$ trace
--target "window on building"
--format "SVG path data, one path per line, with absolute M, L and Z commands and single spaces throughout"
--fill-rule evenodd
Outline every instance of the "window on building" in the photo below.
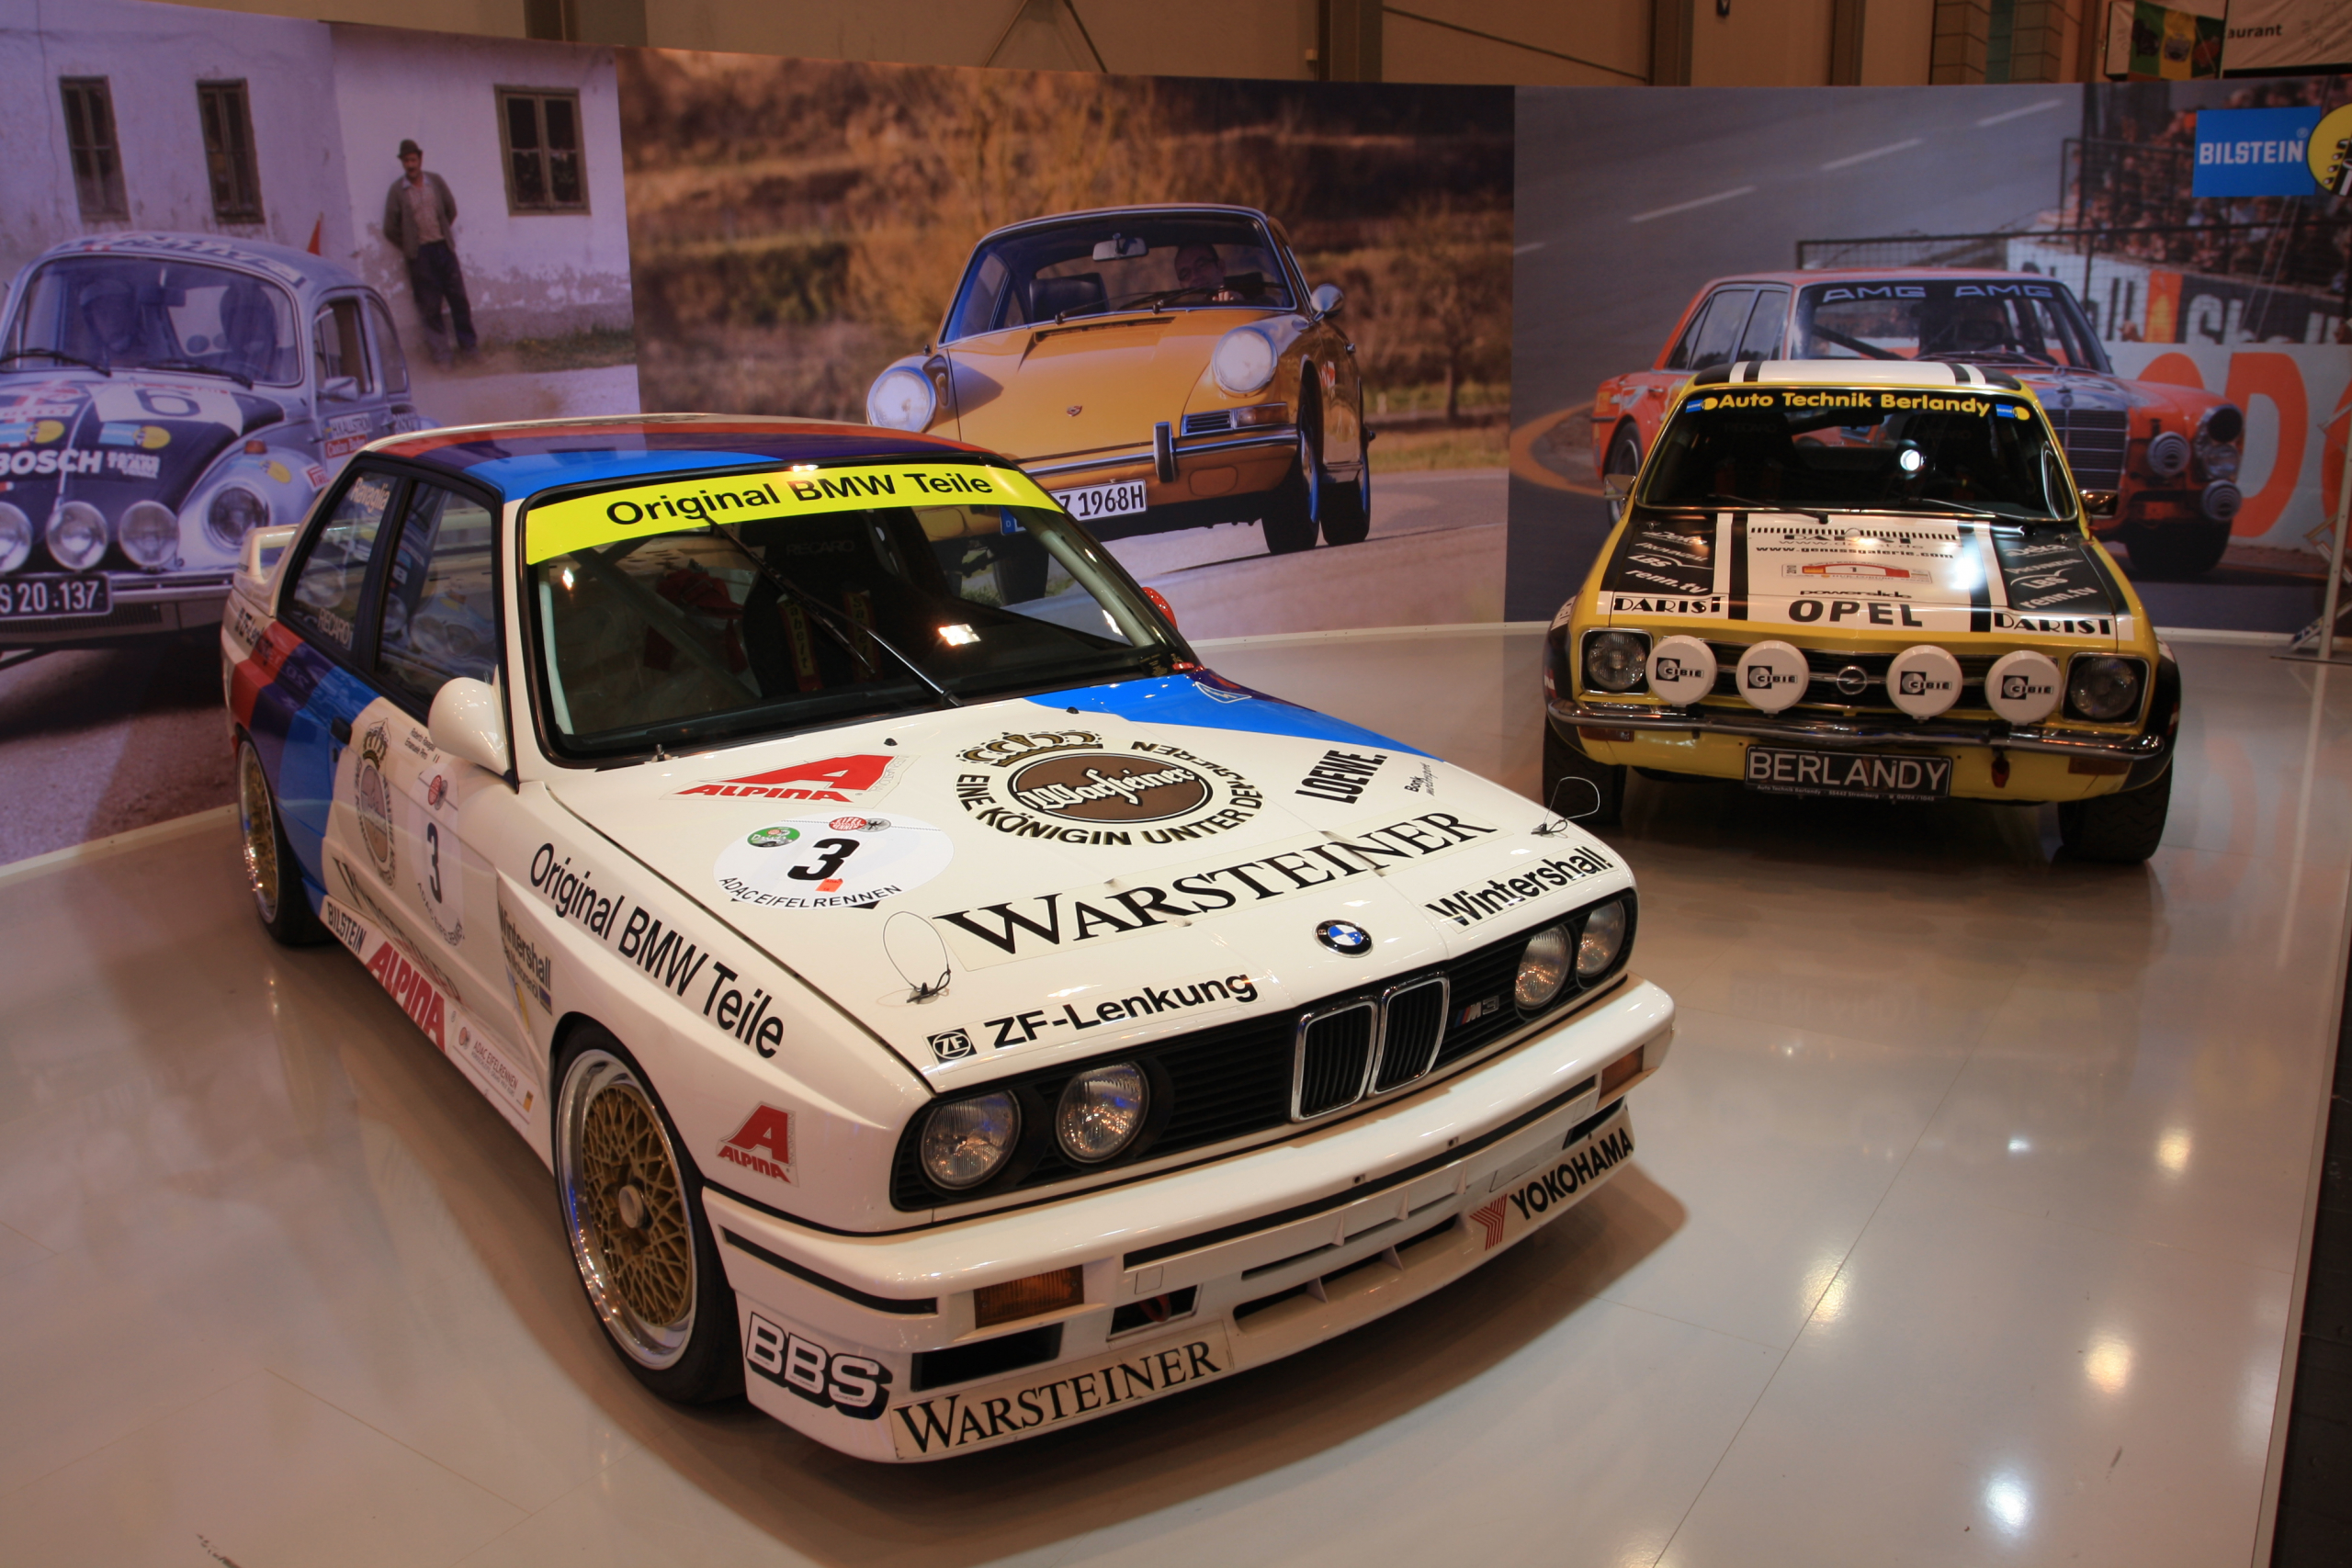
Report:
M 258 224 L 264 220 L 245 82 L 240 81 L 198 82 L 198 104 L 216 219 L 226 223 Z
M 107 80 L 102 77 L 60 79 L 68 144 L 74 175 L 78 209 L 83 220 L 125 220 L 129 214 Z
M 575 213 L 589 210 L 581 144 L 579 94 L 574 91 L 499 88 L 498 93 L 502 138 L 506 162 L 508 203 L 512 213 Z

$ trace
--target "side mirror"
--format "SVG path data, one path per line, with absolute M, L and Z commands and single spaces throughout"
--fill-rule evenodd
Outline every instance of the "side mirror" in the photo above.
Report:
M 510 757 L 502 703 L 496 689 L 486 682 L 458 676 L 445 682 L 434 699 L 428 717 L 428 730 L 433 746 L 446 753 L 470 761 L 503 777 L 509 768 Z
M 1621 504 L 1630 496 L 1637 475 L 1611 472 L 1603 476 L 1602 484 L 1604 494 L 1611 501 Z
M 1326 283 L 1315 287 L 1310 293 L 1310 301 L 1317 319 L 1337 316 L 1344 307 L 1345 298 L 1343 291 L 1335 284 Z
M 2106 519 L 2117 516 L 2120 504 L 2120 492 L 2112 491 L 2084 491 L 2082 494 L 2084 511 L 2089 517 Z
M 329 378 L 321 384 L 320 394 L 322 400 L 341 401 L 354 400 L 358 397 L 359 384 L 356 377 L 337 377 Z

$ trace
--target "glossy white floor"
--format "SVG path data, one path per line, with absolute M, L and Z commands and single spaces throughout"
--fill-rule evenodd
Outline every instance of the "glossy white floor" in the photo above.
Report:
M 1734 787 L 1637 785 L 1623 836 L 1645 896 L 1637 964 L 1683 1006 L 1675 1058 L 1634 1102 L 1641 1154 L 1594 1201 L 1458 1288 L 1291 1362 L 1067 1435 L 940 1467 L 887 1471 L 836 1457 L 745 1411 L 680 1412 L 642 1395 L 600 1343 L 573 1279 L 542 1168 L 340 951 L 274 951 L 238 891 L 225 824 L 37 874 L 0 874 L 0 1562 L 32 1564 L 856 1563 L 1331 1562 L 1611 1564 L 2245 1563 L 2254 1542 L 2352 856 L 2352 678 L 2233 648 L 2188 646 L 2185 744 L 2168 845 L 2144 872 L 2055 864 L 2037 814 L 1975 807 L 1884 811 L 1748 799 Z M 1220 669 L 1532 786 L 1534 637 L 1484 633 L 1253 644 L 1217 651 Z

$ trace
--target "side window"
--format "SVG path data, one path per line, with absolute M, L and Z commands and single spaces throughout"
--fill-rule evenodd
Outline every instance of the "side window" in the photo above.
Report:
M 1748 288 L 1728 288 L 1717 293 L 1702 321 L 1697 323 L 1686 368 L 1695 371 L 1731 362 L 1744 329 L 1754 291 Z
M 311 543 L 289 593 L 280 604 L 283 618 L 345 653 L 352 652 L 368 569 L 398 481 L 382 474 L 361 474 L 353 480 Z
M 411 485 L 382 595 L 382 615 L 376 654 L 378 682 L 387 691 L 427 708 L 444 682 L 458 676 L 492 681 L 497 660 L 492 563 L 493 513 L 473 498 L 421 482 Z
M 367 315 L 372 333 L 376 352 L 376 359 L 386 393 L 395 395 L 405 394 L 409 389 L 408 369 L 393 321 L 380 301 L 372 298 L 367 301 Z
M 322 393 L 328 381 L 340 378 L 350 378 L 356 385 L 350 396 L 358 396 L 373 390 L 366 353 L 361 300 L 349 297 L 331 300 L 319 313 L 314 323 L 318 379 Z
M 1788 308 L 1789 291 L 1781 288 L 1767 288 L 1759 291 L 1735 357 L 1744 360 L 1753 357 L 1778 358 Z
M 1691 317 L 1666 362 L 1665 368 L 1672 370 L 1686 370 L 1697 368 L 1691 360 L 1698 340 L 1706 330 L 1710 320 L 1723 305 L 1724 295 L 1719 292 L 1704 300 Z

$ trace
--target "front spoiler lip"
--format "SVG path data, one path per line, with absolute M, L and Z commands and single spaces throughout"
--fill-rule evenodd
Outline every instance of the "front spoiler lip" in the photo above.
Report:
M 2174 742 L 2170 734 L 2145 732 L 2120 741 L 2034 728 L 2009 729 L 1996 723 L 1911 724 L 1729 713 L 1713 708 L 1660 708 L 1653 705 L 1591 703 L 1555 696 L 1546 703 L 1551 720 L 1561 726 L 1640 730 L 1719 733 L 1756 739 L 1791 739 L 1838 750 L 1880 745 L 1962 746 L 2139 763 L 2167 756 Z

